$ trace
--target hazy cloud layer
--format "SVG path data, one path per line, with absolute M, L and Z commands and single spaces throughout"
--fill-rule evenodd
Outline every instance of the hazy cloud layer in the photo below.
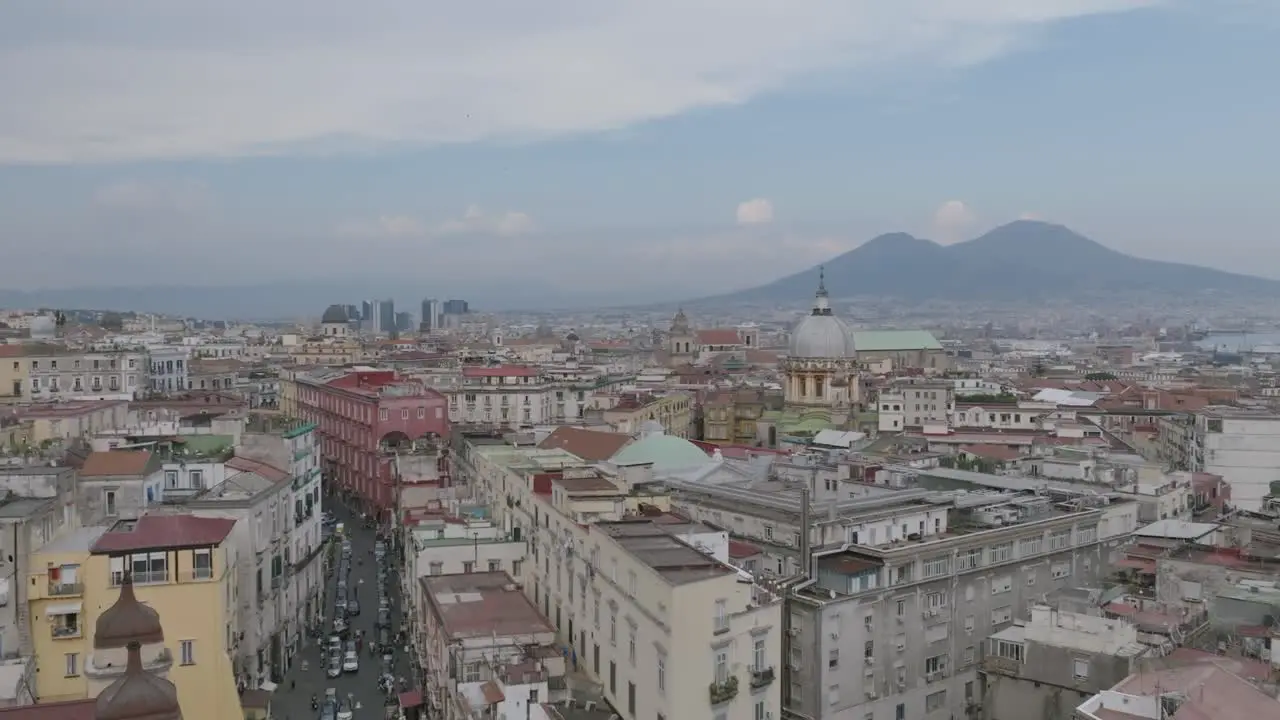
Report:
M 1150 6 L 1159 0 L 895 0 L 791 0 L 616 0 L 608 2 L 490 0 L 473 3 L 340 2 L 333 0 L 198 3 L 151 0 L 76 2 L 69 0 L 8 0 L 0 17 L 0 163 L 72 163 L 356 152 L 391 146 L 545 137 L 622 127 L 696 108 L 741 103 L 811 73 L 915 62 L 948 65 L 976 63 L 1003 52 L 1025 32 L 1050 21 Z
M 967 233 L 974 225 L 977 219 L 976 214 L 961 200 L 950 200 L 941 204 L 934 213 L 933 222 L 933 230 L 938 242 L 947 243 L 956 242 L 967 238 Z

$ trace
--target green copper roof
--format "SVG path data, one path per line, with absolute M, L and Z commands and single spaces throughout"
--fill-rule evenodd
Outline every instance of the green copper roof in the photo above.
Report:
M 900 350 L 939 350 L 943 348 L 931 332 L 920 330 L 855 330 L 853 333 L 856 350 L 864 352 L 882 352 Z
M 706 452 L 687 440 L 663 434 L 654 434 L 643 438 L 625 447 L 611 458 L 612 462 L 619 465 L 628 465 L 652 463 L 654 471 L 681 469 L 702 466 L 711 461 Z

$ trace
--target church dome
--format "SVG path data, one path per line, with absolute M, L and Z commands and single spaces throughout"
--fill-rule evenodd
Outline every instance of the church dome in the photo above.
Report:
M 171 681 L 145 671 L 142 665 L 140 645 L 137 641 L 128 644 L 128 663 L 124 674 L 101 692 L 95 700 L 94 720 L 182 720 L 182 714 L 175 686 Z
M 838 359 L 849 359 L 854 357 L 856 353 L 852 331 L 842 320 L 834 315 L 830 306 L 824 280 L 820 275 L 819 286 L 811 313 L 800 321 L 792 331 L 788 352 L 789 358 Z
M 93 646 L 97 649 L 109 649 L 126 647 L 133 642 L 147 644 L 163 642 L 164 636 L 158 613 L 152 608 L 142 604 L 135 596 L 131 576 L 126 573 L 116 602 L 99 616 L 96 622 Z
M 672 471 L 702 467 L 712 462 L 706 452 L 688 440 L 666 434 L 662 431 L 661 424 L 654 421 L 649 421 L 641 426 L 640 439 L 625 447 L 610 459 L 615 465 L 651 465 L 654 471 Z
M 326 309 L 321 320 L 321 324 L 347 324 L 349 319 L 346 308 L 338 304 L 333 304 Z

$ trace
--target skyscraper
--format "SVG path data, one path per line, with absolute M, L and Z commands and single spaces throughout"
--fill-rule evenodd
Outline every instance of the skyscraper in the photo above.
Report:
M 421 306 L 421 316 L 420 331 L 424 332 L 428 332 L 440 329 L 441 325 L 442 306 L 439 300 L 433 298 L 423 299 Z
M 378 311 L 378 325 L 377 332 L 382 333 L 389 333 L 393 332 L 397 329 L 396 318 L 396 313 L 393 299 L 388 299 L 380 301 Z
M 456 315 L 466 315 L 469 311 L 469 306 L 467 301 L 459 299 L 449 299 L 444 303 L 443 310 L 443 314 Z

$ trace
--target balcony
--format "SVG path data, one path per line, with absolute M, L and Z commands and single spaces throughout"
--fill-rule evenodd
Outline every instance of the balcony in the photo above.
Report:
M 711 705 L 717 705 L 729 702 L 735 698 L 738 693 L 739 687 L 739 683 L 736 676 L 729 676 L 724 682 L 713 682 L 709 688 L 709 697 Z
M 775 669 L 771 666 L 768 667 L 752 669 L 750 685 L 752 689 L 758 689 L 766 686 L 772 683 L 775 678 Z
M 83 583 L 73 582 L 70 583 L 50 581 L 48 585 L 48 597 L 76 597 L 82 595 L 84 588 Z
M 135 571 L 131 573 L 132 580 L 135 585 L 152 584 L 163 584 L 169 582 L 169 576 L 166 568 L 157 570 L 141 571 Z M 111 575 L 111 586 L 118 587 L 122 584 L 124 573 L 117 571 L 113 571 Z
M 1020 676 L 1021 663 L 1015 659 L 996 656 L 988 656 L 983 658 L 982 663 L 982 670 L 985 672 L 999 674 L 1014 677 Z

